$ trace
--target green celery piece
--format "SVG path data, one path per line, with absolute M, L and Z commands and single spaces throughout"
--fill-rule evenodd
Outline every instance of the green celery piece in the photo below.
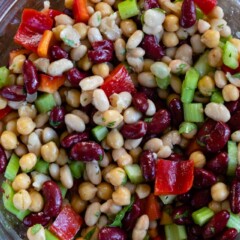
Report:
M 202 19 L 204 18 L 204 14 L 200 8 L 196 7 L 196 12 L 197 20 Z
M 238 152 L 237 143 L 232 141 L 228 141 L 228 157 L 229 161 L 228 159 L 227 175 L 230 176 L 234 176 L 235 174 L 236 169 L 238 164 Z
M 194 130 L 197 129 L 197 125 L 193 123 L 189 122 L 184 122 L 180 124 L 179 128 L 179 132 L 180 134 L 185 133 L 189 133 Z
M 45 93 L 40 96 L 39 96 L 35 102 L 36 107 L 39 112 L 41 113 L 45 113 L 49 111 L 55 106 L 56 106 L 56 103 L 52 94 L 46 93 Z
M 233 37 L 234 36 L 230 35 L 227 37 L 220 37 L 220 41 L 223 43 L 225 43 L 233 38 Z
M 147 234 L 144 238 L 143 240 L 150 240 L 150 236 Z
M 74 161 L 70 163 L 69 166 L 69 167 L 74 178 L 78 179 L 82 177 L 85 167 L 85 164 L 83 162 L 79 161 Z
M 238 59 L 238 50 L 231 42 L 227 41 L 224 46 L 223 49 L 223 62 L 224 64 L 232 69 L 234 69 L 238 68 L 239 64 Z
M 166 239 L 167 240 L 187 240 L 187 235 L 185 226 L 181 225 L 171 224 L 167 225 L 165 225 L 164 228 Z
M 240 231 L 240 216 L 237 214 L 233 214 L 231 211 L 230 213 L 230 218 L 229 218 L 226 226 L 229 228 L 235 228 L 239 233 Z
M 198 72 L 201 78 L 202 77 L 205 75 L 206 75 L 213 70 L 213 68 L 209 66 L 208 61 L 208 57 L 209 51 L 207 51 L 202 55 L 201 55 L 195 64 L 194 67 Z
M 4 67 L 0 67 L 0 88 L 1 88 L 8 85 L 9 84 L 9 80 L 8 79 L 10 71 L 9 70 L 7 67 L 3 66 Z
M 46 240 L 59 240 L 59 238 L 54 235 L 54 234 L 49 231 L 50 230 L 45 229 L 45 234 Z
M 183 82 L 182 87 L 181 99 L 183 103 L 188 103 L 192 102 L 194 95 L 195 90 L 197 87 L 198 82 L 199 78 L 199 74 L 198 73 L 194 68 L 190 68 L 187 72 L 185 78 Z
M 94 127 L 91 131 L 92 134 L 95 139 L 100 142 L 101 141 L 107 136 L 108 132 L 108 131 L 107 127 L 103 126 L 98 126 Z
M 111 227 L 122 227 L 122 221 L 126 213 L 130 211 L 135 200 L 135 199 L 136 198 L 132 197 L 129 205 L 125 206 L 116 216 L 112 224 L 108 225 Z
M 68 189 L 63 186 L 62 183 L 59 182 L 57 183 L 60 189 L 62 196 L 63 200 L 64 199 L 67 193 Z
M 221 92 L 220 91 L 217 91 L 213 92 L 213 93 L 210 100 L 211 102 L 220 103 L 224 103 L 224 100 Z
M 193 122 L 197 123 L 204 122 L 203 106 L 202 103 L 185 103 L 183 104 L 184 114 L 184 121 L 187 122 Z
M 171 204 L 173 202 L 177 195 L 159 195 L 159 197 L 163 203 L 164 205 Z
M 140 166 L 137 164 L 130 164 L 132 165 L 128 165 L 124 166 L 124 169 L 127 174 L 128 178 L 130 179 L 131 183 L 136 184 L 142 183 L 144 179 L 142 173 Z
M 39 159 L 36 164 L 34 168 L 36 171 L 41 173 L 44 174 L 48 175 L 49 171 L 49 163 L 41 159 Z
M 195 210 L 192 214 L 192 217 L 195 223 L 196 224 L 200 226 L 202 226 L 206 223 L 214 216 L 214 212 L 210 209 L 207 207 L 202 207 L 202 208 L 196 211 Z
M 21 211 L 14 207 L 13 201 L 14 191 L 12 187 L 8 182 L 4 181 L 2 184 L 1 188 L 3 189 L 3 204 L 6 210 L 13 214 L 14 215 L 20 220 L 23 221 L 23 220 L 30 212 L 29 210 Z
M 124 1 L 119 3 L 118 6 L 119 13 L 122 20 L 130 18 L 139 14 L 139 12 L 140 12 L 138 7 L 137 2 L 136 0 L 126 0 Z
M 162 89 L 167 89 L 170 83 L 170 77 L 168 76 L 164 78 L 162 78 L 156 77 L 155 80 L 156 78 L 156 82 L 159 88 Z
M 4 177 L 9 180 L 12 181 L 14 180 L 19 170 L 20 165 L 19 164 L 19 157 L 17 155 L 13 154 L 12 154 L 7 166 L 6 171 L 5 169 Z

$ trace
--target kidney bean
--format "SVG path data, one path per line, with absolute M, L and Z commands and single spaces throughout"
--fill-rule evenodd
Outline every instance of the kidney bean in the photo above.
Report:
M 240 213 L 240 181 L 236 179 L 234 179 L 231 184 L 230 189 L 230 196 L 229 196 L 231 211 L 234 213 Z
M 158 111 L 154 114 L 152 121 L 147 123 L 147 132 L 150 134 L 159 134 L 161 133 L 169 127 L 171 122 L 171 117 L 169 111 L 165 110 L 166 109 L 162 109 Z
M 177 195 L 176 200 L 182 203 L 186 203 L 184 204 L 189 203 L 190 203 L 192 196 L 193 195 L 191 191 L 189 191 L 183 194 Z
M 204 226 L 202 234 L 205 240 L 206 239 L 211 238 L 215 236 L 223 230 L 223 228 L 225 228 L 227 223 L 230 216 L 229 212 L 226 210 L 222 210 L 214 215 L 206 225 Z
M 186 160 L 186 159 L 183 154 L 177 153 L 172 153 L 168 158 L 168 160 L 177 161 L 181 161 Z
M 208 203 L 212 200 L 211 198 L 211 194 L 209 189 L 202 189 L 204 190 L 199 190 L 193 193 L 192 199 L 191 202 L 191 206 L 193 206 L 195 208 L 200 208 L 208 205 Z
M 102 41 L 97 41 L 93 43 L 92 44 L 93 50 L 89 50 L 88 53 L 88 57 L 93 63 L 97 63 L 110 62 L 113 58 L 113 53 L 114 49 L 113 42 L 110 40 L 100 40 Z
M 62 203 L 62 196 L 61 191 L 58 185 L 53 181 L 49 180 L 44 183 L 42 187 L 42 192 L 45 199 L 45 203 L 43 211 L 45 215 L 52 217 L 56 217 L 59 213 L 61 209 Z
M 206 150 L 210 152 L 217 152 L 221 150 L 225 145 L 229 139 L 231 133 L 229 128 L 228 125 L 222 122 L 217 122 L 213 120 L 209 119 L 203 125 L 200 129 L 197 136 L 197 141 L 202 145 L 203 145 Z
M 240 120 L 239 122 L 240 116 L 240 110 L 238 111 L 237 111 L 232 115 L 230 121 L 229 119 L 228 124 L 233 132 L 234 131 L 235 131 L 240 129 Z
M 206 167 L 208 169 L 212 171 L 217 174 L 225 174 L 227 170 L 228 162 L 228 156 L 227 152 L 219 152 L 214 158 L 207 162 Z
M 74 18 L 73 11 L 71 9 L 65 8 L 63 9 L 63 13 L 67 15 L 72 18 Z
M 27 96 L 22 85 L 12 85 L 10 86 L 4 87 L 1 92 L 1 95 L 8 100 L 13 101 L 25 101 Z
M 221 240 L 235 240 L 237 235 L 238 235 L 238 231 L 234 228 L 230 228 L 226 230 L 225 230 L 218 239 Z
M 52 61 L 58 60 L 64 58 L 68 59 L 66 58 L 68 58 L 68 53 L 61 48 L 60 46 L 54 45 L 50 47 L 50 49 L 49 54 Z
M 187 225 L 192 223 L 192 216 L 191 218 L 192 211 L 190 206 L 185 205 L 181 205 L 174 208 L 172 214 L 173 221 L 175 224 L 182 225 Z
M 141 138 L 146 134 L 147 130 L 147 123 L 143 121 L 139 121 L 139 122 L 131 124 L 124 124 L 120 131 L 121 131 L 122 134 L 124 138 L 129 139 L 137 139 Z
M 79 71 L 78 69 L 74 67 L 75 68 L 73 68 L 66 72 L 66 76 L 68 81 L 71 83 L 72 87 L 79 87 L 79 85 L 80 81 L 88 76 L 88 73 L 83 71 Z
M 135 108 L 139 111 L 143 113 L 145 113 L 147 110 L 149 105 L 147 99 L 148 101 L 146 94 L 142 92 L 138 92 L 133 95 L 132 103 Z
M 63 127 L 64 123 L 65 109 L 63 108 L 65 107 L 57 106 L 53 108 L 50 113 L 49 119 L 49 123 L 53 128 L 58 129 L 62 127 Z
M 140 165 L 143 175 L 144 179 L 147 181 L 153 181 L 155 178 L 156 159 L 155 158 L 153 152 L 152 152 L 149 150 L 143 150 L 141 154 L 139 160 Z
M 71 147 L 77 143 L 82 141 L 86 141 L 89 140 L 89 134 L 86 130 L 85 132 L 79 133 L 73 133 L 69 134 L 63 138 L 61 142 L 61 146 L 65 148 L 69 148 Z
M 238 165 L 236 169 L 235 176 L 238 181 L 240 181 L 240 165 Z
M 182 6 L 180 20 L 180 26 L 184 28 L 189 28 L 193 26 L 196 22 L 196 10 L 194 2 L 194 0 L 184 0 Z
M 48 225 L 49 221 L 50 223 L 51 217 L 47 215 L 43 212 L 39 212 L 37 213 L 31 213 L 24 218 L 23 220 L 23 224 L 28 227 L 30 227 L 36 224 L 40 224 L 44 226 Z
M 146 58 L 149 58 L 156 61 L 159 60 L 165 55 L 164 48 L 162 45 L 160 45 L 157 39 L 154 35 L 149 35 L 145 34 L 143 39 L 141 43 L 142 48 L 145 50 L 145 54 Z
M 236 110 L 238 110 L 239 105 L 239 101 L 237 100 L 235 101 L 225 102 L 224 104 L 228 109 L 232 115 Z
M 98 144 L 92 141 L 87 141 L 89 142 L 80 142 L 75 144 L 72 148 L 70 153 L 70 157 L 75 160 L 87 162 L 96 160 L 97 161 L 101 161 L 104 155 L 104 152 L 101 146 Z
M 5 170 L 7 166 L 7 162 L 8 163 L 6 154 L 2 146 L 0 144 L 0 174 L 4 173 Z
M 193 185 L 198 188 L 204 188 L 212 186 L 217 180 L 216 176 L 211 172 L 207 170 L 198 168 L 195 168 L 194 171 L 194 181 Z
M 179 126 L 183 121 L 183 107 L 181 102 L 180 99 L 176 98 L 175 98 L 171 100 L 168 107 L 169 107 L 169 108 L 171 115 L 172 122 L 174 127 L 178 128 Z
M 23 75 L 24 83 L 27 93 L 32 94 L 33 94 L 37 91 L 40 84 L 37 72 L 37 70 L 33 63 L 29 60 L 25 60 L 24 64 L 23 65 Z
M 193 224 L 195 225 L 192 225 L 188 226 L 187 230 L 187 234 L 188 238 L 186 239 L 193 240 L 202 240 L 201 234 L 202 232 L 202 228 L 200 226 Z
M 156 88 L 150 88 L 142 86 L 139 86 L 138 88 L 138 92 L 144 93 L 147 97 L 149 99 L 153 101 L 155 100 L 157 95 L 157 91 Z
M 119 227 L 104 227 L 102 228 L 101 228 L 98 235 L 98 239 L 101 240 L 127 240 L 127 235 L 125 231 Z
M 159 4 L 158 4 L 157 0 L 144 0 L 144 10 L 147 10 L 153 8 L 159 8 Z

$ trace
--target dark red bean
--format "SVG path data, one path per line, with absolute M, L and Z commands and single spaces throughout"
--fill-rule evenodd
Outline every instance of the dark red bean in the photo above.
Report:
M 65 8 L 64 7 L 63 13 L 69 16 L 69 17 L 74 18 L 73 11 L 71 9 Z
M 196 22 L 196 10 L 194 0 L 184 0 L 182 6 L 181 11 L 180 22 L 180 26 L 184 28 L 189 28 L 193 26 Z
M 228 228 L 230 229 L 225 230 L 221 235 L 219 238 L 219 240 L 235 240 L 238 234 L 238 231 L 237 230 L 233 228 Z
M 200 208 L 208 205 L 208 203 L 212 200 L 211 195 L 211 193 L 209 189 L 202 189 L 204 190 L 199 190 L 193 193 L 192 199 L 191 202 L 191 206 L 193 206 L 195 208 Z
M 77 143 L 82 142 L 80 141 L 85 141 L 89 140 L 89 133 L 87 132 L 83 132 L 81 133 L 73 133 L 69 134 L 65 137 L 63 138 L 61 142 L 61 146 L 65 148 L 69 148 L 76 144 Z
M 172 214 L 173 221 L 175 224 L 182 225 L 187 225 L 192 223 L 192 216 L 191 218 L 192 211 L 190 206 L 185 205 L 181 205 L 174 208 Z
M 64 108 L 60 106 L 57 106 L 53 108 L 50 113 L 49 119 L 49 123 L 53 128 L 58 129 L 64 126 L 65 109 Z
M 86 162 L 94 161 L 94 160 L 98 161 L 103 159 L 104 153 L 104 152 L 101 146 L 98 144 L 92 141 L 87 141 L 89 142 L 80 142 L 74 145 L 71 150 L 70 155 L 71 158 L 75 160 Z
M 171 121 L 171 117 L 169 111 L 165 110 L 166 109 L 162 109 L 158 111 L 154 114 L 152 121 L 147 123 L 147 130 L 148 134 L 159 134 L 161 133 L 169 127 L 170 127 Z
M 104 227 L 102 228 L 101 228 L 98 235 L 98 239 L 101 240 L 127 240 L 127 235 L 125 231 L 119 227 Z
M 186 239 L 193 240 L 202 240 L 201 233 L 202 235 L 202 228 L 200 226 L 196 225 L 191 225 L 187 227 L 187 234 L 188 238 Z
M 143 113 L 146 113 L 147 110 L 149 106 L 147 99 L 148 101 L 146 94 L 142 92 L 138 92 L 133 95 L 132 103 L 135 108 L 139 111 Z
M 58 185 L 53 181 L 49 180 L 44 183 L 42 187 L 42 192 L 45 199 L 45 202 L 43 212 L 48 216 L 52 217 L 56 217 L 60 212 L 62 204 L 62 196 L 61 191 Z
M 210 119 L 203 124 L 203 125 L 199 131 L 197 136 L 197 140 L 207 151 L 212 152 L 217 152 L 221 150 L 226 144 L 230 137 L 231 132 L 227 124 L 226 124 L 222 122 L 217 122 Z
M 129 139 L 137 139 L 141 138 L 146 134 L 147 130 L 147 123 L 143 121 L 139 121 L 139 122 L 131 124 L 124 124 L 120 131 L 121 131 L 122 134 L 124 138 Z
M 146 10 L 154 8 L 159 8 L 159 4 L 158 4 L 157 0 L 144 0 L 144 9 Z
M 240 116 L 240 110 L 238 111 L 237 111 L 232 115 L 230 120 L 228 121 L 228 125 L 229 125 L 232 131 L 240 130 L 240 120 L 239 122 Z
M 144 179 L 147 181 L 153 181 L 155 178 L 155 164 L 156 160 L 153 153 L 149 150 L 143 150 L 141 154 L 139 160 L 140 165 L 143 175 Z
M 182 203 L 190 203 L 192 197 L 192 193 L 193 192 L 189 191 L 183 194 L 177 195 L 177 196 L 176 200 Z
M 51 60 L 55 61 L 56 60 L 60 60 L 58 59 L 66 58 L 67 60 L 68 56 L 68 53 L 61 48 L 60 46 L 54 45 L 50 47 L 49 55 L 50 55 Z
M 4 173 L 5 169 L 6 169 L 8 161 L 7 160 L 6 154 L 2 146 L 0 144 L 0 174 Z
M 226 210 L 222 210 L 214 215 L 206 225 L 204 226 L 202 236 L 203 234 L 204 239 L 208 239 L 213 237 L 217 235 L 219 233 L 225 228 L 227 223 L 230 216 L 229 212 Z
M 153 101 L 155 101 L 157 95 L 157 91 L 156 88 L 151 88 L 140 86 L 138 88 L 138 92 L 144 93 L 147 97 L 149 99 Z
M 33 63 L 29 60 L 25 60 L 24 64 L 23 65 L 23 75 L 24 83 L 27 93 L 32 94 L 33 94 L 37 91 L 40 84 L 39 79 L 37 72 L 37 70 Z
M 236 179 L 234 179 L 231 184 L 230 191 L 230 198 L 229 196 L 231 210 L 232 212 L 238 214 L 236 213 L 240 213 L 240 181 Z
M 1 92 L 1 95 L 8 100 L 13 101 L 24 101 L 26 100 L 26 96 L 27 96 L 24 90 L 24 87 L 21 85 L 12 85 L 10 86 L 4 87 Z
M 31 213 L 24 218 L 23 220 L 23 224 L 28 227 L 30 227 L 36 224 L 40 224 L 44 226 L 48 225 L 49 221 L 50 223 L 51 217 L 42 212 L 38 212 L 40 213 Z
M 153 35 L 149 35 L 145 34 L 143 40 L 141 44 L 142 48 L 145 50 L 145 54 L 146 58 L 149 58 L 156 61 L 161 59 L 165 54 L 163 46 L 161 46 L 157 40 L 157 38 Z
M 68 81 L 71 83 L 72 87 L 79 87 L 79 85 L 80 81 L 88 76 L 88 73 L 86 72 L 80 71 L 76 68 L 73 68 L 68 71 L 67 70 L 66 76 Z
M 92 43 L 93 50 L 89 50 L 88 52 L 88 56 L 91 62 L 96 63 L 110 62 L 113 58 L 113 52 L 114 48 L 113 46 L 113 42 L 109 40 L 100 40 L 102 41 L 97 41 Z
M 211 172 L 207 170 L 198 168 L 195 168 L 194 171 L 194 181 L 193 185 L 198 188 L 204 188 L 212 186 L 217 180 L 216 176 Z
M 183 154 L 177 153 L 173 153 L 166 159 L 173 161 L 181 161 L 186 160 L 186 159 Z
M 172 122 L 174 127 L 178 128 L 179 126 L 183 121 L 183 107 L 181 102 L 180 99 L 176 98 L 175 98 L 171 100 L 168 107 L 169 107 L 169 108 L 171 115 Z
M 225 102 L 224 104 L 228 109 L 232 115 L 236 110 L 238 110 L 239 105 L 239 101 L 237 100 L 235 101 Z
M 214 158 L 207 162 L 206 167 L 208 169 L 212 171 L 217 174 L 225 174 L 227 170 L 228 162 L 228 154 L 225 152 L 219 152 Z
M 238 165 L 236 169 L 235 175 L 237 180 L 240 181 L 240 165 Z

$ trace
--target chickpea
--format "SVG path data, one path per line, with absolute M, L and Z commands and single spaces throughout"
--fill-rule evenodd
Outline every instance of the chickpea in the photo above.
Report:
M 227 84 L 227 85 L 223 87 L 222 93 L 223 97 L 226 102 L 233 101 L 234 101 L 238 100 L 239 96 L 239 91 L 237 87 L 232 84 Z
M 210 30 L 212 29 L 208 30 L 202 35 L 201 40 L 208 48 L 214 48 L 218 46 L 220 41 L 220 33 L 218 31 L 214 30 Z
M 125 173 L 124 169 L 123 169 L 119 167 L 115 168 L 109 171 L 106 175 L 106 177 L 110 183 L 114 186 L 119 186 L 125 183 L 126 183 L 127 179 L 126 173 Z
M 125 166 L 133 163 L 133 159 L 131 155 L 129 154 L 125 154 L 121 156 L 120 156 L 118 160 L 117 161 L 119 167 L 123 167 Z
M 112 129 L 108 134 L 106 139 L 107 141 L 107 143 L 110 147 L 114 149 L 118 149 L 122 147 L 123 147 L 124 143 L 124 140 L 122 134 L 116 129 Z
M 103 200 L 106 200 L 111 199 L 112 193 L 113 193 L 113 189 L 111 185 L 109 183 L 104 182 L 100 183 L 97 187 L 97 197 L 98 197 Z
M 68 91 L 67 91 L 66 95 L 66 99 L 67 105 L 68 103 L 71 107 L 75 108 L 78 108 L 80 105 L 80 91 L 79 91 L 76 89 L 72 89 Z
M 24 135 L 28 135 L 35 129 L 36 125 L 30 117 L 20 117 L 17 121 L 17 130 L 19 133 L 20 134 Z
M 12 186 L 15 191 L 18 191 L 22 189 L 28 189 L 31 183 L 31 180 L 29 176 L 25 173 L 22 173 L 18 174 L 12 183 Z
M 24 155 L 20 158 L 19 163 L 22 170 L 22 171 L 27 172 L 31 170 L 36 165 L 37 161 L 37 156 L 33 153 L 28 153 Z
M 212 201 L 208 204 L 208 206 L 209 208 L 216 213 L 221 211 L 222 210 L 221 207 L 221 203 L 220 202 Z
M 112 14 L 113 12 L 112 7 L 108 4 L 104 2 L 100 2 L 96 4 L 95 7 L 95 11 L 100 11 L 101 13 L 102 18 L 103 18 Z
M 214 91 L 215 86 L 215 82 L 214 81 L 211 77 L 207 76 L 205 76 L 199 80 L 198 84 L 198 88 L 201 93 L 205 96 L 211 96 L 213 91 Z
M 211 188 L 211 195 L 213 200 L 217 202 L 221 202 L 225 200 L 229 195 L 229 191 L 227 185 L 221 182 L 218 182 L 214 184 Z
M 28 209 L 31 204 L 31 198 L 29 194 L 26 190 L 22 189 L 21 190 L 14 194 L 13 199 L 13 203 L 15 207 L 19 210 L 23 211 Z
M 120 23 L 120 27 L 124 36 L 129 37 L 137 30 L 137 26 L 135 22 L 131 19 L 125 19 L 127 20 L 122 20 Z
M 83 200 L 76 194 L 74 195 L 73 196 L 71 200 L 71 205 L 76 212 L 79 213 L 83 212 L 86 208 L 87 206 L 87 202 Z
M 120 206 L 125 206 L 130 204 L 131 193 L 129 192 L 131 191 L 127 190 L 129 189 L 123 186 L 119 186 L 121 187 L 118 187 L 116 191 L 112 193 L 112 198 L 115 204 L 119 205 Z
M 213 49 L 209 52 L 208 57 L 208 62 L 210 66 L 215 67 L 221 67 L 223 62 L 222 61 L 222 51 L 220 47 L 217 47 Z
M 203 168 L 206 163 L 206 158 L 202 152 L 200 151 L 196 151 L 192 153 L 191 154 L 189 158 L 190 159 L 194 161 L 194 167 L 197 168 Z
M 87 36 L 87 34 L 89 26 L 88 26 L 84 23 L 77 23 L 73 25 L 73 28 L 79 33 L 80 37 L 81 40 L 85 39 Z
M 101 64 L 97 64 L 93 65 L 92 70 L 93 74 L 101 76 L 102 78 L 106 78 L 109 74 L 110 70 L 108 65 L 105 63 L 99 63 Z
M 168 15 L 167 15 L 163 24 L 164 29 L 169 32 L 174 32 L 178 30 L 179 28 L 179 19 L 176 15 L 170 14 Z
M 176 33 L 170 32 L 164 32 L 162 40 L 164 45 L 167 47 L 174 47 L 178 45 L 179 41 L 178 37 L 177 37 Z
M 59 152 L 58 148 L 55 142 L 51 141 L 51 142 L 45 144 L 41 146 L 41 155 L 43 159 L 47 162 L 55 162 L 57 160 Z
M 38 192 L 34 190 L 31 190 L 29 193 L 31 200 L 31 204 L 28 209 L 32 212 L 39 212 L 43 209 L 44 205 L 44 200 L 41 194 Z
M 4 149 L 9 150 L 11 150 L 17 148 L 18 142 L 16 134 L 10 131 L 4 131 L 1 135 L 1 139 L 0 137 L 1 143 Z
M 78 189 L 78 193 L 79 193 L 81 199 L 85 201 L 87 201 L 92 200 L 95 196 L 97 192 L 97 189 L 92 183 L 88 182 L 84 182 L 80 184 Z
M 144 199 L 145 198 L 150 194 L 151 190 L 150 186 L 147 184 L 139 184 L 138 186 L 137 184 L 136 190 L 135 190 L 137 194 L 140 199 Z
M 14 133 L 17 135 L 19 135 L 17 129 L 17 120 L 15 119 L 13 120 L 12 120 L 8 122 L 7 122 L 6 126 L 6 130 L 9 131 L 13 132 Z

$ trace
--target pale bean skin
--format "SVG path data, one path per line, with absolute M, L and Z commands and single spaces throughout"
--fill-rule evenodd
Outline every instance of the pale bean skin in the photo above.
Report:
M 217 202 L 221 202 L 225 200 L 229 195 L 229 191 L 227 185 L 221 182 L 218 182 L 214 184 L 211 188 L 211 195 L 213 200 Z
M 149 150 L 153 152 L 156 152 L 157 153 L 163 145 L 163 143 L 161 139 L 157 138 L 153 138 L 149 140 L 144 144 L 143 150 L 144 149 L 145 150 Z
M 97 161 L 94 161 L 86 163 L 86 171 L 88 178 L 91 182 L 92 183 L 96 185 L 100 184 L 102 180 L 102 177 L 101 170 Z
M 83 132 L 85 129 L 85 124 L 83 120 L 79 117 L 77 115 L 71 114 L 66 114 L 65 117 L 65 123 L 68 129 L 71 131 Z
M 61 166 L 59 174 L 60 176 L 60 180 L 62 184 L 65 188 L 69 189 L 73 187 L 73 177 L 71 173 L 70 169 L 68 165 L 66 165 L 62 167 Z
M 203 53 L 206 47 L 205 44 L 204 45 L 201 41 L 201 37 L 200 34 L 196 34 L 192 36 L 190 40 L 192 48 L 194 53 L 198 54 Z
M 140 30 L 138 30 L 134 32 L 129 38 L 126 44 L 126 48 L 129 49 L 133 49 L 137 47 L 138 47 L 138 46 L 141 42 L 143 38 L 144 35 L 142 31 Z
M 154 75 L 150 72 L 140 72 L 142 73 L 138 74 L 138 82 L 143 86 L 151 88 L 157 87 L 157 85 Z
M 115 203 L 114 202 L 112 199 L 107 200 L 105 203 L 104 203 L 101 205 L 100 210 L 101 212 L 106 214 L 107 215 L 111 215 L 109 216 L 114 215 L 116 214 L 123 208 Z
M 149 227 L 149 219 L 147 215 L 142 215 L 137 221 L 137 222 L 133 230 L 132 235 L 132 239 L 135 240 L 143 240 L 145 237 L 147 233 L 147 231 Z
M 239 142 L 240 142 L 240 130 L 238 130 L 234 132 L 231 134 L 231 137 L 232 141 Z
M 110 105 L 107 97 L 105 93 L 102 89 L 95 89 L 93 92 L 93 102 L 92 102 L 94 106 L 95 106 L 98 111 L 103 112 L 109 109 Z
M 90 43 L 92 43 L 96 41 L 100 41 L 104 39 L 103 38 L 98 28 L 92 27 L 93 28 L 89 28 L 88 33 L 88 39 Z
M 14 194 L 13 199 L 13 203 L 16 208 L 21 211 L 27 210 L 30 206 L 31 205 L 31 201 L 32 201 L 30 196 L 28 192 L 26 190 L 22 189 L 21 190 Z
M 199 19 L 198 24 L 198 30 L 200 34 L 201 32 L 201 34 L 205 32 L 210 28 L 210 24 L 206 21 L 202 19 Z
M 60 168 L 58 164 L 54 163 L 53 163 L 49 165 L 49 172 L 51 176 L 54 180 L 59 180 L 60 178 Z
M 100 207 L 101 206 L 99 202 L 95 202 L 93 203 L 92 203 L 87 207 L 84 219 L 87 226 L 94 226 L 98 221 L 101 214 Z
M 41 155 L 40 154 L 42 144 L 38 135 L 34 132 L 33 132 L 28 136 L 27 145 L 28 150 L 30 153 L 34 153 L 37 156 Z
M 73 69 L 73 65 L 72 61 L 71 61 L 67 59 L 61 59 L 56 61 L 55 61 L 50 64 L 47 71 L 50 76 L 57 76 L 61 75 L 65 72 L 71 69 L 72 67 Z
M 29 240 L 46 240 L 45 231 L 43 226 L 40 226 L 40 227 L 39 231 L 35 234 L 32 233 L 32 228 L 34 227 L 30 227 L 27 231 L 27 236 Z
M 75 48 L 79 46 L 80 44 L 80 36 L 77 30 L 70 25 L 67 25 L 62 31 L 61 29 L 60 36 L 61 40 L 63 41 L 65 46 L 70 50 L 70 48 Z M 64 48 L 63 44 L 62 47 Z M 63 60 L 62 58 L 61 60 Z
M 118 149 L 122 147 L 123 147 L 124 143 L 124 140 L 122 134 L 116 129 L 112 129 L 108 134 L 106 139 L 107 141 L 107 143 L 110 147 L 114 149 Z
M 180 144 L 181 140 L 181 137 L 178 131 L 176 130 L 172 130 L 174 131 L 171 131 L 166 134 L 161 138 L 162 140 L 162 142 L 164 146 L 168 146 L 172 149 L 174 145 L 176 145 Z
M 135 123 L 141 119 L 142 115 L 142 113 L 138 111 L 133 107 L 131 107 L 125 110 L 123 115 L 124 121 L 125 123 L 130 124 Z
M 61 25 L 73 25 L 74 23 L 74 19 L 73 19 L 67 15 L 65 14 L 61 14 L 59 15 L 54 18 L 55 20 L 56 26 Z
M 190 66 L 189 64 L 181 60 L 177 59 L 178 60 L 172 60 L 169 65 L 170 68 L 172 73 L 177 74 L 184 74 L 189 70 Z
M 157 153 L 157 157 L 160 158 L 167 158 L 171 155 L 172 151 L 170 147 L 170 146 L 165 145 L 164 147 L 163 145 Z
M 135 191 L 136 191 L 136 193 L 140 199 L 144 199 L 145 198 L 150 194 L 151 190 L 150 186 L 147 184 L 138 184 Z
M 91 16 L 88 21 L 88 25 L 92 27 L 97 27 L 99 26 L 101 22 L 101 16 L 102 18 L 101 13 L 100 11 L 95 11 L 97 12 L 94 12 Z
M 180 46 L 177 50 L 175 55 L 175 59 L 179 59 L 189 64 L 190 65 L 192 65 L 192 57 L 193 53 L 192 46 L 191 48 L 188 44 L 184 44 Z
M 216 121 L 218 121 L 227 122 L 230 118 L 231 116 L 229 110 L 222 104 L 220 104 L 212 102 L 207 104 L 204 111 L 207 116 L 212 119 Z
M 93 76 L 82 79 L 80 83 L 79 84 L 79 85 L 83 91 L 87 91 L 96 89 L 97 88 L 102 85 L 104 81 L 102 77 L 96 75 L 94 76 Z
M 214 75 L 214 77 L 215 83 L 218 88 L 223 88 L 227 83 L 227 79 L 223 71 L 217 70 Z
M 89 116 L 84 112 L 80 110 L 75 109 L 75 111 L 74 109 L 71 113 L 81 118 L 85 124 L 88 124 L 90 120 L 89 121 Z
M 140 139 L 126 139 L 124 143 L 124 147 L 128 150 L 131 150 L 137 148 L 140 144 L 142 140 L 142 138 L 138 138 Z
M 103 18 L 112 14 L 113 12 L 112 8 L 111 7 L 108 3 L 102 2 L 100 2 L 95 5 L 95 9 L 96 11 L 100 11 L 101 13 L 101 15 Z
M 126 56 L 126 42 L 123 40 L 125 39 L 119 38 L 114 42 L 114 48 L 117 59 L 121 62 L 123 62 L 125 60 Z
M 92 101 L 93 95 L 93 91 L 83 91 L 80 96 L 80 104 L 84 107 L 91 103 Z
M 84 57 L 84 56 L 87 52 L 87 48 L 86 46 L 82 44 L 83 45 L 78 46 L 80 47 L 74 48 L 72 49 L 70 53 L 71 59 L 75 61 L 79 61 L 80 59 Z
M 129 190 L 125 187 L 123 186 L 119 186 L 115 192 L 113 192 L 112 197 L 113 201 L 118 205 L 123 206 L 129 205 L 130 203 L 131 194 Z

